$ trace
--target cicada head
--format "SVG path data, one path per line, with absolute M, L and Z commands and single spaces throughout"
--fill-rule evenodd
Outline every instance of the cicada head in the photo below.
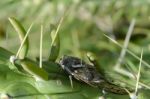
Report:
M 76 57 L 68 56 L 64 55 L 60 60 L 59 63 L 63 69 L 67 72 L 72 75 L 75 70 L 79 68 L 81 68 L 85 66 L 85 62 L 82 60 Z

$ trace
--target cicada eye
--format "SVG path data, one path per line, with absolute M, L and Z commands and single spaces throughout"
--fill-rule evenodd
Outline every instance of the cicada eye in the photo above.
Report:
M 68 56 L 65 55 L 60 58 L 59 63 L 64 70 L 64 67 L 69 65 L 70 60 L 69 60 Z

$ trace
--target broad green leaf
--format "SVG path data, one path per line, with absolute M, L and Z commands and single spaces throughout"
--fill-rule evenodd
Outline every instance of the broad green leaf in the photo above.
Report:
M 32 83 L 33 78 L 32 80 L 31 78 L 24 75 L 18 74 L 20 73 L 15 72 L 10 69 L 9 70 L 9 66 L 4 64 L 0 64 L 0 74 L 1 72 L 0 81 L 0 92 L 5 92 L 7 88 L 15 83 L 19 82 L 23 82 L 26 81 Z
M 12 96 L 16 99 L 34 99 L 35 97 L 38 99 L 48 99 L 44 96 L 50 97 L 52 99 L 65 99 L 69 97 L 69 98 L 74 99 L 78 97 L 78 99 L 91 99 L 96 96 L 98 97 L 99 96 L 99 92 L 100 90 L 93 88 L 90 86 L 86 84 L 82 84 L 73 80 L 73 88 L 71 88 L 70 82 L 68 78 L 62 75 L 62 77 L 58 76 L 58 78 L 53 80 L 46 81 L 42 81 L 42 80 L 37 81 L 32 78 L 31 77 L 22 75 L 14 72 L 8 68 L 8 66 L 1 64 L 0 65 L 0 71 L 2 74 L 0 77 L 0 93 L 6 93 Z

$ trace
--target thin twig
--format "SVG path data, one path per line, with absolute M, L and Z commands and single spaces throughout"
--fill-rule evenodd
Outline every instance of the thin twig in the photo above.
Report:
M 63 21 L 64 17 L 63 16 L 60 20 L 60 21 L 58 25 L 53 39 L 52 40 L 51 46 L 52 45 L 53 45 L 58 34 L 58 32 Z
M 150 86 L 147 85 L 141 82 L 139 82 L 140 85 L 150 90 Z
M 130 39 L 132 33 L 134 28 L 135 23 L 135 19 L 132 20 L 127 33 L 124 43 L 123 47 L 121 51 L 120 56 L 118 59 L 117 64 L 116 62 L 115 68 L 120 68 L 120 66 L 124 59 L 126 52 L 126 50 L 128 46 Z
M 43 38 L 43 25 L 41 25 L 41 30 L 40 43 L 40 62 L 39 60 L 40 64 L 39 62 L 40 66 L 39 64 L 40 68 L 42 68 L 42 50 Z
M 141 63 L 143 56 L 143 49 L 142 49 L 140 62 L 139 67 L 137 78 L 136 86 L 135 91 L 136 94 L 138 90 L 140 75 L 141 67 L 142 61 Z
M 105 34 L 102 34 L 109 39 L 114 43 L 121 48 L 123 48 L 121 44 L 120 44 L 116 41 Z M 140 57 L 139 57 L 136 55 L 131 51 L 127 49 L 126 50 L 127 52 L 136 59 L 140 61 Z M 143 66 L 148 66 L 146 67 L 150 68 L 150 66 L 146 61 L 142 60 Z

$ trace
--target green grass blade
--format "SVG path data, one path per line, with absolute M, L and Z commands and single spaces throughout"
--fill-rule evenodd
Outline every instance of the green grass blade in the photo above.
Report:
M 24 38 L 26 34 L 26 32 L 24 28 L 18 20 L 12 17 L 10 17 L 9 20 L 12 25 L 17 32 L 19 36 L 21 42 L 23 42 Z M 29 46 L 29 43 L 28 38 L 26 38 L 21 50 L 19 54 L 19 58 L 23 59 L 27 54 Z

